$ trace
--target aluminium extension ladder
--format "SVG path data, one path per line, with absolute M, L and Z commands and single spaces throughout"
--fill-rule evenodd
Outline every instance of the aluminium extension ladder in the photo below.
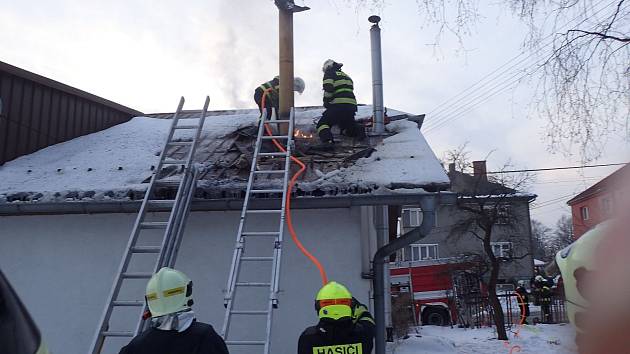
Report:
M 173 117 L 168 137 L 160 155 L 159 163 L 153 174 L 142 203 L 111 290 L 97 330 L 91 345 L 90 353 L 95 354 L 100 353 L 107 337 L 133 337 L 148 325 L 149 321 L 143 320 L 142 315 L 147 309 L 145 299 L 136 300 L 120 299 L 119 295 L 127 280 L 144 279 L 148 281 L 160 268 L 174 266 L 182 239 L 183 232 L 196 186 L 199 170 L 193 163 L 194 155 L 198 145 L 210 100 L 207 96 L 201 115 L 197 118 L 186 120 L 185 124 L 180 124 L 180 116 L 185 101 L 183 96 Z M 110 322 L 114 308 L 129 308 L 138 310 L 137 316 L 138 322 L 133 330 L 111 330 Z M 140 254 L 152 254 L 156 255 L 153 267 L 145 272 L 136 272 L 128 270 L 133 257 Z M 160 246 L 150 246 L 138 245 L 139 235 L 147 230 L 158 230 L 163 233 Z M 155 195 L 156 187 L 167 186 L 178 188 L 174 200 L 157 199 Z M 182 168 L 181 178 L 177 180 L 160 180 L 163 168 L 174 168 Z M 165 155 L 170 148 L 178 146 L 188 150 L 184 159 L 170 159 Z M 147 221 L 147 213 L 157 210 L 161 211 L 168 210 L 168 219 L 163 221 Z M 174 137 L 177 131 L 192 132 L 192 139 L 188 141 L 177 141 Z
M 264 109 L 259 124 L 258 133 L 247 186 L 245 198 L 240 217 L 233 257 L 225 294 L 224 303 L 226 310 L 221 334 L 228 346 L 262 347 L 264 354 L 270 354 L 271 330 L 272 326 L 273 310 L 278 307 L 279 278 L 280 274 L 287 192 L 291 160 L 291 151 L 293 146 L 294 110 L 292 109 L 288 120 L 269 120 Z M 264 333 L 255 333 L 258 331 L 246 331 L 247 339 L 229 339 L 230 328 L 236 320 L 246 321 L 252 317 L 266 316 L 266 328 Z M 240 307 L 244 306 L 244 301 L 236 301 L 236 294 L 238 288 L 260 288 L 268 290 L 259 296 L 268 296 L 266 307 L 262 309 L 240 308 L 235 308 L 235 302 Z M 271 263 L 271 271 L 269 282 L 253 282 L 241 280 L 242 268 L 245 262 L 249 268 Z M 273 252 L 271 256 L 246 256 L 246 239 L 259 238 L 271 238 L 269 245 Z M 257 210 L 250 208 L 252 195 L 281 194 L 282 198 L 277 209 Z M 256 189 L 257 176 L 279 175 L 283 176 L 281 189 Z M 252 214 L 265 215 L 276 218 L 279 222 L 276 231 L 263 230 L 255 221 L 247 222 Z M 284 169 L 263 170 L 259 168 L 260 158 L 277 157 L 284 159 Z M 273 135 L 269 136 L 265 134 L 265 124 L 273 125 L 288 124 L 288 135 Z M 270 141 L 275 139 L 285 146 L 285 152 L 262 152 L 263 141 Z M 255 350 L 248 350 L 252 354 Z

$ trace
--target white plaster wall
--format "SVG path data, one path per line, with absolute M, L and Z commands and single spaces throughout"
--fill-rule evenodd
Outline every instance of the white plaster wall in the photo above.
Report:
M 41 329 L 44 337 L 53 353 L 82 354 L 87 352 L 135 218 L 134 214 L 103 214 L 99 215 L 77 215 L 0 217 L 0 267 L 12 283 Z M 238 212 L 199 212 L 191 214 L 177 265 L 194 280 L 195 309 L 199 320 L 213 324 L 219 332 L 224 317 L 223 292 L 231 260 L 238 220 Z M 370 282 L 361 278 L 361 249 L 360 245 L 361 213 L 356 209 L 294 211 L 294 222 L 302 241 L 325 265 L 331 279 L 345 283 L 360 301 L 369 302 Z M 306 260 L 291 241 L 287 233 L 282 269 L 280 307 L 275 313 L 272 347 L 273 354 L 295 354 L 298 336 L 303 329 L 317 321 L 312 301 L 321 284 L 317 270 Z M 264 333 L 264 323 L 259 320 L 235 323 L 240 333 L 248 333 L 253 336 Z M 256 306 L 254 299 L 267 299 L 266 291 L 247 297 L 250 306 Z M 122 343 L 112 343 L 106 351 L 116 353 Z M 269 274 L 264 270 L 258 269 L 259 274 L 249 273 L 254 278 Z M 250 245 L 262 251 L 267 247 Z M 249 353 L 259 352 L 249 349 Z

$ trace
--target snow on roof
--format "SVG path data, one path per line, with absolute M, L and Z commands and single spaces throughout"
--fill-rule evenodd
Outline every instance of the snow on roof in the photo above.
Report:
M 136 117 L 129 121 L 99 132 L 54 145 L 11 161 L 0 167 L 0 202 L 25 201 L 60 201 L 82 199 L 123 199 L 132 191 L 144 191 L 156 165 L 171 124 L 171 120 L 145 117 Z M 380 186 L 388 188 L 418 188 L 423 186 L 448 185 L 449 181 L 445 172 L 415 123 L 404 119 L 390 123 L 385 127 L 393 135 L 374 145 L 375 151 L 370 156 L 332 165 L 324 158 L 310 158 L 310 179 L 303 180 L 299 186 L 305 190 L 333 188 L 365 187 L 369 190 Z M 211 172 L 206 175 L 205 181 L 216 189 L 217 184 L 241 190 L 249 169 L 235 169 L 234 163 L 225 165 L 225 153 L 245 155 L 244 148 L 235 143 L 243 140 L 242 129 L 255 126 L 259 113 L 253 110 L 215 115 L 210 112 L 205 122 L 203 136 L 195 159 L 204 163 Z M 323 108 L 296 111 L 296 127 L 314 133 L 313 122 L 321 115 Z M 371 118 L 371 106 L 360 106 L 357 119 Z M 191 139 L 190 132 L 177 131 L 176 139 Z M 236 170 L 230 175 L 215 171 L 221 168 Z M 243 142 L 250 148 L 253 138 L 249 137 Z M 355 146 L 355 150 L 347 149 L 348 153 L 367 147 Z M 403 113 L 390 110 L 390 116 Z M 327 171 L 321 166 L 329 166 Z

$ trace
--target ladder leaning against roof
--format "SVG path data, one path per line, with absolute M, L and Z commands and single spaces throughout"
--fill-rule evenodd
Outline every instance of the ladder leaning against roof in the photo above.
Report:
M 100 354 L 108 337 L 134 337 L 149 323 L 143 319 L 143 314 L 146 310 L 146 303 L 144 299 L 120 299 L 121 291 L 129 280 L 140 279 L 147 280 L 162 267 L 174 267 L 191 203 L 195 191 L 199 170 L 195 165 L 193 160 L 201 135 L 210 99 L 206 97 L 204 107 L 199 117 L 185 120 L 184 124 L 179 124 L 182 120 L 180 116 L 185 101 L 183 96 L 173 117 L 168 136 L 147 189 L 112 287 L 107 302 L 91 345 L 90 354 Z M 113 330 L 109 328 L 114 308 L 125 309 L 137 309 L 137 323 L 134 329 Z M 131 270 L 132 258 L 141 254 L 153 254 L 155 259 L 151 262 L 154 266 L 143 272 Z M 148 230 L 156 230 L 162 235 L 160 244 L 144 245 L 138 240 L 143 232 L 148 234 Z M 155 193 L 158 186 L 174 186 L 176 190 L 175 199 L 158 199 Z M 173 169 L 173 165 L 180 169 L 177 180 L 161 180 L 165 168 Z M 176 146 L 186 150 L 184 159 L 167 158 L 167 152 Z M 166 211 L 167 220 L 154 220 L 146 214 L 153 211 Z M 175 138 L 178 132 L 184 133 L 192 131 L 192 140 L 188 134 L 186 139 Z
M 262 347 L 264 354 L 270 354 L 270 347 L 273 310 L 278 307 L 279 282 L 285 218 L 288 183 L 293 143 L 294 110 L 291 109 L 289 120 L 269 120 L 264 109 L 259 123 L 258 133 L 245 196 L 236 238 L 236 242 L 224 300 L 224 304 L 226 309 L 222 331 L 222 335 L 229 347 Z M 264 317 L 266 321 L 266 328 L 263 334 L 252 330 L 240 331 L 241 337 L 232 339 L 230 330 L 236 319 L 232 317 L 237 317 L 242 321 L 251 321 L 253 317 Z M 240 306 L 252 306 L 253 301 L 236 301 L 237 289 L 263 289 L 260 298 L 265 297 L 265 308 L 254 309 L 250 308 L 234 308 L 236 303 Z M 252 240 L 256 238 L 270 238 L 272 242 L 268 243 L 271 255 L 257 256 L 246 256 L 246 239 Z M 278 203 L 277 209 L 255 210 L 250 207 L 253 195 L 281 195 L 282 199 Z M 243 279 L 243 264 L 261 269 L 265 264 L 270 265 L 270 273 L 269 281 L 249 281 Z M 259 176 L 282 176 L 282 188 L 261 188 L 255 185 Z M 265 229 L 254 219 L 249 219 L 255 215 L 269 215 L 271 220 L 278 221 L 277 227 L 272 230 Z M 282 169 L 260 169 L 261 158 L 280 158 Z M 264 141 L 274 141 L 278 144 L 285 144 L 285 151 L 273 152 L 261 152 Z M 288 134 L 270 135 L 265 135 L 265 130 L 272 124 L 275 131 L 280 131 L 278 124 L 288 124 Z M 255 252 L 257 248 L 250 245 L 250 252 Z M 252 349 L 246 353 L 254 353 Z

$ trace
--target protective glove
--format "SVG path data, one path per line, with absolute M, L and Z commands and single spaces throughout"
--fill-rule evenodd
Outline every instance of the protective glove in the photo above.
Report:
M 356 323 L 360 320 L 365 317 L 367 317 L 371 319 L 372 317 L 368 310 L 366 306 L 361 303 L 355 298 L 353 296 L 352 300 L 353 318 L 353 322 Z

